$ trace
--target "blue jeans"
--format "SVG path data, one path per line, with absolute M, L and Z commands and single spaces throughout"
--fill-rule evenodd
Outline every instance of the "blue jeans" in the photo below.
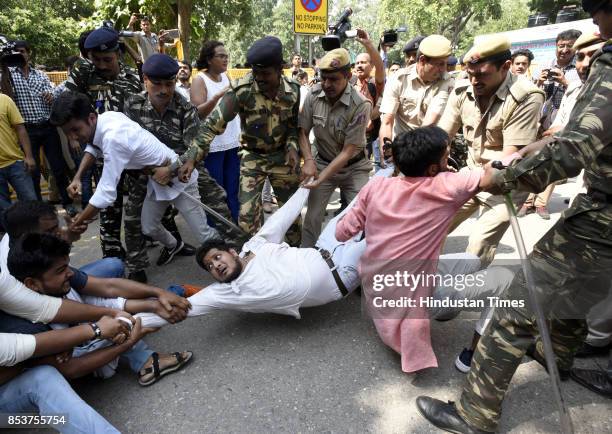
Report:
M 227 197 L 227 204 L 234 221 L 238 221 L 239 212 L 240 206 L 238 198 L 240 170 L 240 158 L 238 154 L 239 147 L 227 150 L 209 153 L 204 162 L 205 167 L 218 184 L 226 191 Z
M 79 268 L 79 270 L 89 275 L 100 278 L 123 278 L 125 274 L 125 266 L 123 262 L 120 258 L 112 257 L 104 258 L 85 265 Z
M 23 161 L 17 161 L 7 166 L 0 169 L 0 211 L 3 211 L 11 205 L 11 202 L 9 190 L 9 183 L 16 192 L 18 200 L 23 201 L 32 200 L 36 201 L 37 198 L 31 176 L 26 171 Z
M 63 426 L 58 425 L 56 429 L 63 433 L 120 433 L 116 429 L 91 407 L 78 396 L 65 379 L 55 368 L 45 365 L 30 369 L 0 387 L 0 412 L 11 414 L 33 412 L 38 412 L 42 415 L 65 414 L 67 419 L 67 424 Z

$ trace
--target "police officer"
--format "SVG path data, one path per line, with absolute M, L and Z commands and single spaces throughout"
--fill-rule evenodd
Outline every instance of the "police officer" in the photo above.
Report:
M 109 110 L 123 112 L 126 99 L 131 95 L 142 91 L 142 86 L 137 72 L 121 63 L 119 57 L 119 35 L 113 28 L 103 27 L 90 32 L 85 41 L 84 46 L 92 63 L 84 62 L 76 63 L 65 84 L 67 89 L 88 95 L 98 114 Z M 123 202 L 123 194 L 118 194 L 115 204 L 100 212 L 100 240 L 104 257 L 124 257 L 131 277 L 143 282 L 142 272 L 148 263 L 146 252 L 128 244 L 128 238 L 133 239 L 141 237 L 139 223 L 136 228 L 126 224 L 126 240 L 127 256 L 120 238 Z M 96 162 L 91 154 L 85 153 L 79 168 L 68 189 L 73 196 L 80 191 L 80 180 L 83 173 Z
M 327 53 L 320 62 L 320 71 L 321 81 L 312 87 L 304 102 L 299 118 L 299 127 L 300 147 L 304 161 L 302 172 L 302 179 L 315 178 L 304 186 L 312 190 L 309 196 L 302 234 L 302 247 L 313 247 L 320 234 L 327 204 L 334 190 L 339 187 L 349 204 L 368 180 L 371 164 L 365 155 L 366 129 L 370 119 L 372 103 L 350 84 L 351 74 L 349 52 L 341 47 Z M 315 138 L 314 145 L 317 150 L 316 161 L 312 156 L 308 135 L 313 128 Z
M 223 133 L 227 124 L 237 115 L 241 117 L 242 141 L 239 200 L 241 204 L 239 222 L 240 226 L 249 234 L 255 234 L 263 222 L 263 214 L 261 197 L 264 181 L 268 176 L 276 194 L 280 206 L 295 192 L 299 184 L 299 178 L 297 172 L 299 163 L 298 150 L 298 116 L 300 97 L 300 83 L 283 76 L 282 44 L 277 37 L 267 36 L 255 42 L 247 52 L 247 62 L 252 66 L 252 71 L 242 78 L 231 83 L 231 89 L 227 91 L 214 109 L 203 123 L 203 135 L 198 147 L 191 147 L 186 154 L 190 158 L 180 170 L 184 177 L 194 166 L 194 161 L 200 161 L 208 151 L 209 145 L 216 135 Z M 287 241 L 293 246 L 299 246 L 300 240 L 299 218 L 291 227 L 286 234 Z
M 175 90 L 176 76 L 180 67 L 176 60 L 165 54 L 158 53 L 150 56 L 144 63 L 142 69 L 144 78 L 145 92 L 130 96 L 125 105 L 125 114 L 154 135 L 163 143 L 180 155 L 185 153 L 189 145 L 200 140 L 200 122 L 197 109 Z M 197 166 L 199 190 L 203 202 L 229 220 L 232 219 L 226 200 L 226 193 L 212 178 L 202 163 Z M 130 190 L 125 213 L 125 220 L 140 220 L 142 207 L 147 191 L 147 175 L 141 175 L 138 181 Z M 171 250 L 163 248 L 156 265 L 164 265 L 170 262 L 176 254 L 183 256 L 195 253 L 193 249 L 179 239 L 175 248 Z M 153 169 L 153 179 L 165 185 L 172 177 L 172 168 L 169 166 Z M 236 244 L 240 244 L 240 235 L 220 223 L 217 228 L 222 236 Z
M 416 63 L 417 57 L 417 52 L 419 48 L 420 43 L 425 39 L 425 36 L 419 35 L 407 42 L 403 49 L 403 51 L 405 58 L 405 67 L 408 67 Z
M 381 124 L 379 138 L 381 153 L 385 138 L 390 139 L 403 132 L 422 126 L 433 124 L 438 121 L 444 110 L 449 93 L 452 89 L 454 82 L 447 73 L 447 60 L 451 53 L 451 42 L 441 35 L 432 35 L 425 38 L 420 42 L 417 54 L 416 63 L 400 71 L 387 83 L 380 108 L 381 115 Z M 384 167 L 382 160 L 380 165 Z
M 487 163 L 519 150 L 521 146 L 535 141 L 537 135 L 539 115 L 544 99 L 544 93 L 527 80 L 522 80 L 510 73 L 511 57 L 510 44 L 506 37 L 494 36 L 474 46 L 464 57 L 470 79 L 458 81 L 452 91 L 444 113 L 438 125 L 452 137 L 462 128 L 465 141 L 468 147 L 468 167 L 473 168 L 481 167 Z M 485 192 L 481 192 L 467 202 L 459 211 L 452 222 L 449 233 L 478 210 L 482 212 L 470 236 L 467 251 L 479 256 L 485 265 L 493 260 L 496 247 L 509 225 L 509 218 L 503 196 L 493 196 Z M 516 204 L 520 204 L 527 198 L 525 193 L 513 195 Z
M 612 97 L 612 40 L 592 58 L 589 75 L 566 127 L 536 155 L 528 158 L 495 175 L 491 188 L 504 193 L 515 189 L 538 192 L 554 181 L 575 176 L 584 168 L 587 193 L 578 195 L 570 207 L 536 245 L 529 257 L 540 302 L 550 317 L 550 329 L 558 366 L 562 376 L 571 365 L 573 356 L 585 337 L 586 329 L 583 314 L 609 293 L 612 264 L 612 131 L 609 126 L 612 122 L 609 102 Z M 542 363 L 541 343 L 536 341 L 538 330 L 532 310 L 527 306 L 516 308 L 496 309 L 492 321 L 478 346 L 460 400 L 453 405 L 428 397 L 417 397 L 417 406 L 421 414 L 437 427 L 453 432 L 470 433 L 495 431 L 500 417 L 502 401 L 512 378 L 527 349 Z M 581 4 L 599 26 L 602 37 L 612 39 L 612 0 L 583 0 Z M 515 300 L 527 298 L 524 274 L 519 271 L 505 297 Z M 610 387 L 609 376 L 602 374 L 599 386 Z

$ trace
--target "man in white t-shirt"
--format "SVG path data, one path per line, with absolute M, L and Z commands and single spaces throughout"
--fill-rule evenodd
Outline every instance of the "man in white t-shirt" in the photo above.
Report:
M 104 158 L 104 168 L 95 192 L 86 208 L 76 217 L 72 224 L 77 225 L 87 224 L 99 211 L 111 205 L 116 199 L 117 187 L 121 174 L 124 170 L 150 170 L 156 167 L 169 166 L 173 174 L 181 165 L 178 155 L 137 123 L 129 119 L 125 114 L 117 112 L 106 112 L 97 116 L 86 95 L 66 91 L 54 103 L 52 113 L 52 122 L 63 129 L 67 137 L 77 140 L 83 144 L 89 143 L 85 151 L 98 158 Z M 171 203 L 177 208 L 192 230 L 200 243 L 220 237 L 206 222 L 206 214 L 202 208 L 193 204 L 193 197 L 199 201 L 196 170 L 188 179 L 179 179 L 175 175 L 169 185 L 161 185 L 149 178 L 147 197 L 143 205 L 142 216 L 142 232 L 164 245 L 170 252 L 179 251 L 183 247 L 161 223 L 161 219 L 167 207 Z

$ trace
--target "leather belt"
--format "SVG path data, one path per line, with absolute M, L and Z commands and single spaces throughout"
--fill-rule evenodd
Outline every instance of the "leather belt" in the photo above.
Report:
M 597 190 L 589 188 L 586 195 L 590 197 L 597 202 L 612 203 L 612 194 L 607 193 Z
M 348 167 L 365 159 L 365 154 L 362 150 L 357 156 L 349 160 L 347 163 L 344 167 Z M 320 154 L 316 156 L 323 161 L 329 164 L 332 160 L 327 159 Z
M 331 271 L 335 281 L 343 297 L 348 296 L 349 292 L 345 286 L 338 273 L 337 268 L 332 259 L 330 252 L 324 249 L 317 248 L 323 259 L 329 267 Z

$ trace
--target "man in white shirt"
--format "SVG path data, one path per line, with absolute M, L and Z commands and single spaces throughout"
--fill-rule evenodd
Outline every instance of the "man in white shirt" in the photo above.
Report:
M 101 210 L 111 205 L 115 201 L 117 193 L 117 185 L 123 170 L 149 170 L 163 166 L 170 166 L 173 173 L 180 167 L 181 163 L 177 154 L 161 142 L 152 134 L 122 113 L 116 112 L 106 112 L 97 116 L 86 95 L 66 91 L 54 103 L 52 113 L 52 122 L 63 129 L 67 137 L 77 140 L 82 144 L 89 144 L 85 151 L 98 158 L 104 157 L 104 168 L 95 192 L 86 208 L 71 223 L 76 226 L 86 224 Z M 200 200 L 197 182 L 198 171 L 194 171 L 189 178 L 179 180 L 176 176 L 166 186 L 149 179 L 147 197 L 143 205 L 142 216 L 142 232 L 168 248 L 171 256 L 181 250 L 182 245 L 161 223 L 161 219 L 170 202 L 177 208 L 192 230 L 200 243 L 220 237 L 216 231 L 207 225 L 205 212 L 201 207 L 194 204 L 194 200 Z
M 366 241 L 360 233 L 347 242 L 339 242 L 335 236 L 336 224 L 352 206 L 354 201 L 341 213 L 328 223 L 316 243 L 315 248 L 294 248 L 283 242 L 285 233 L 299 214 L 308 199 L 309 190 L 301 187 L 280 209 L 269 218 L 259 232 L 244 245 L 240 254 L 224 242 L 211 242 L 202 246 L 195 255 L 197 263 L 209 272 L 217 282 L 206 287 L 188 299 L 192 307 L 187 316 L 199 316 L 223 309 L 260 313 L 266 312 L 288 315 L 300 319 L 300 307 L 313 307 L 329 303 L 347 296 L 361 284 L 358 268 L 360 258 L 366 247 Z M 487 270 L 479 271 L 473 280 L 480 283 L 459 288 L 442 285 L 434 289 L 432 297 L 439 300 L 464 298 L 485 300 L 487 296 L 498 296 L 512 281 L 513 274 L 500 266 Z M 481 266 L 477 257 L 463 254 L 456 255 L 441 255 L 437 273 L 444 275 L 465 275 L 476 272 Z M 168 323 L 155 314 L 143 313 L 137 315 L 142 321 L 143 327 L 160 327 Z M 449 308 L 431 308 L 430 317 L 445 320 L 457 316 L 461 309 Z M 475 327 L 477 332 L 481 334 L 491 317 L 491 309 L 485 309 Z M 390 176 L 394 169 L 390 168 L 379 171 L 377 175 Z

